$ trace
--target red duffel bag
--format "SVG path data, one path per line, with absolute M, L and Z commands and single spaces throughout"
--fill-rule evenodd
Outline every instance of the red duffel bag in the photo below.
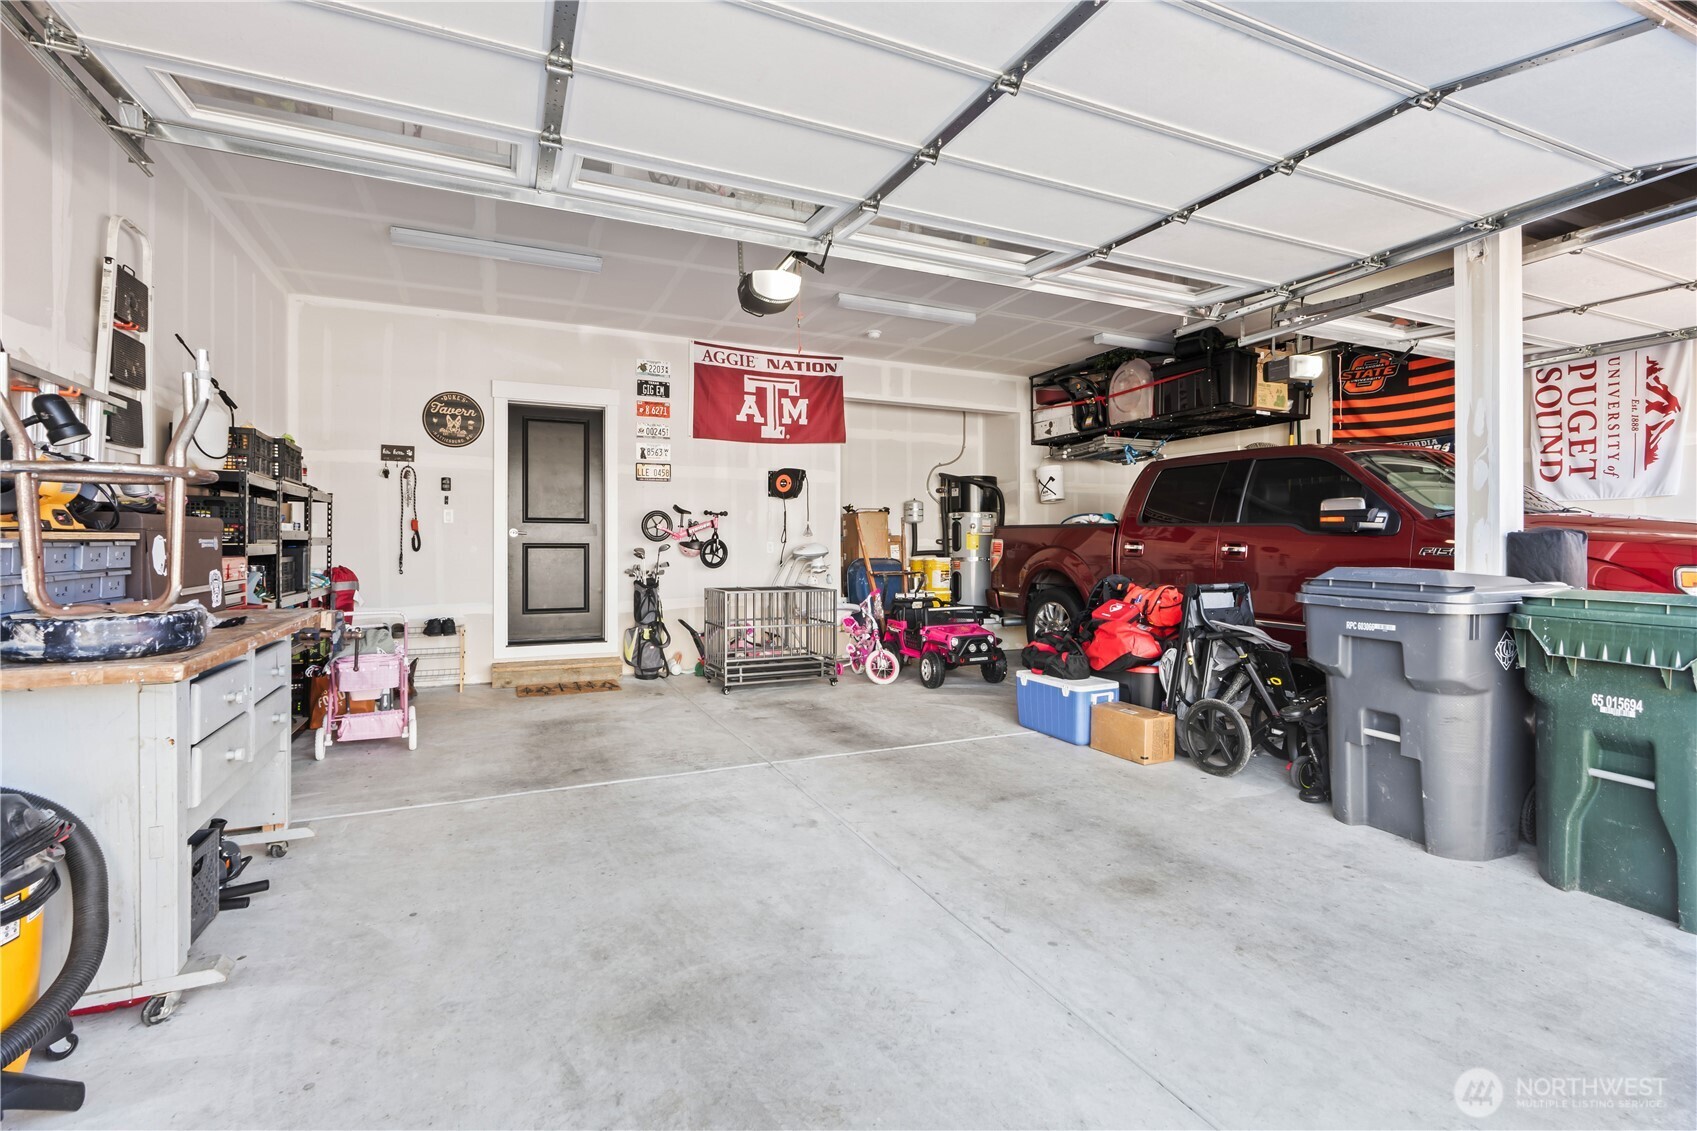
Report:
M 1131 619 L 1116 619 L 1098 622 L 1091 638 L 1084 643 L 1083 649 L 1093 672 L 1112 673 L 1143 666 L 1159 659 L 1164 649 L 1162 643 L 1139 623 Z

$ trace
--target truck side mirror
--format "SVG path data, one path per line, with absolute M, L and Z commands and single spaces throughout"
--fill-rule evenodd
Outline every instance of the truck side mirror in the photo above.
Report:
M 1322 530 L 1347 533 L 1388 531 L 1391 515 L 1384 508 L 1368 507 L 1365 498 L 1358 496 L 1347 496 L 1322 500 L 1319 509 L 1319 525 Z

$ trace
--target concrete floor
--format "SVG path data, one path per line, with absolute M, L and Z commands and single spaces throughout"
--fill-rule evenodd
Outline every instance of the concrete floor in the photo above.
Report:
M 54 1070 L 88 1081 L 89 1103 L 75 1116 L 14 1116 L 16 1127 L 1051 1127 L 1697 1126 L 1693 1063 L 1697 947 L 1670 923 L 1541 882 L 1530 854 L 1482 865 L 1447 861 L 1298 801 L 1276 766 L 1259 759 L 1238 779 L 1211 779 L 1184 761 L 1148 768 L 1018 730 L 1011 691 L 962 672 L 930 692 L 910 673 L 889 689 L 861 680 L 719 694 L 692 677 L 591 695 L 522 700 L 486 687 L 421 695 L 421 744 L 350 744 L 318 764 L 296 744 L 296 812 L 318 835 L 251 869 L 274 884 L 250 909 L 221 916 L 200 941 L 239 959 L 231 984 L 190 994 L 169 1022 L 146 1029 L 133 1011 L 81 1019 L 79 1052 Z M 1659 1078 L 1659 1107 L 1520 1106 L 1515 1090 L 1570 1078 Z M 1458 1074 L 1479 1066 L 1497 1073 L 1509 1095 L 1496 1113 L 1475 1121 L 1454 1100 Z

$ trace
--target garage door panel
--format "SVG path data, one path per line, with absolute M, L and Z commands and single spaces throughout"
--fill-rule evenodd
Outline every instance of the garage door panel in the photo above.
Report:
M 1181 269 L 1189 268 L 1272 284 L 1280 283 L 1346 263 L 1349 256 L 1194 222 L 1184 225 L 1170 225 L 1123 247 L 1125 254 L 1159 261 Z
M 1121 203 L 1084 196 L 951 163 L 946 157 L 935 166 L 920 171 L 891 196 L 889 212 L 913 210 L 946 224 L 949 219 L 1010 232 L 1023 233 L 1080 247 L 1097 246 L 1159 216 L 1157 212 Z
M 1329 182 L 1314 176 L 1273 176 L 1208 208 L 1208 216 L 1309 241 L 1345 247 L 1362 254 L 1369 254 L 1445 230 L 1456 222 L 1452 215 Z

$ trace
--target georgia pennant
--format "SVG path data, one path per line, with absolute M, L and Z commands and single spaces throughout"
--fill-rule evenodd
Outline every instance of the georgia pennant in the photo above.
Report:
M 817 444 L 845 442 L 842 357 L 766 351 L 697 341 L 692 344 L 694 376 L 693 435 L 697 438 L 753 443 Z

